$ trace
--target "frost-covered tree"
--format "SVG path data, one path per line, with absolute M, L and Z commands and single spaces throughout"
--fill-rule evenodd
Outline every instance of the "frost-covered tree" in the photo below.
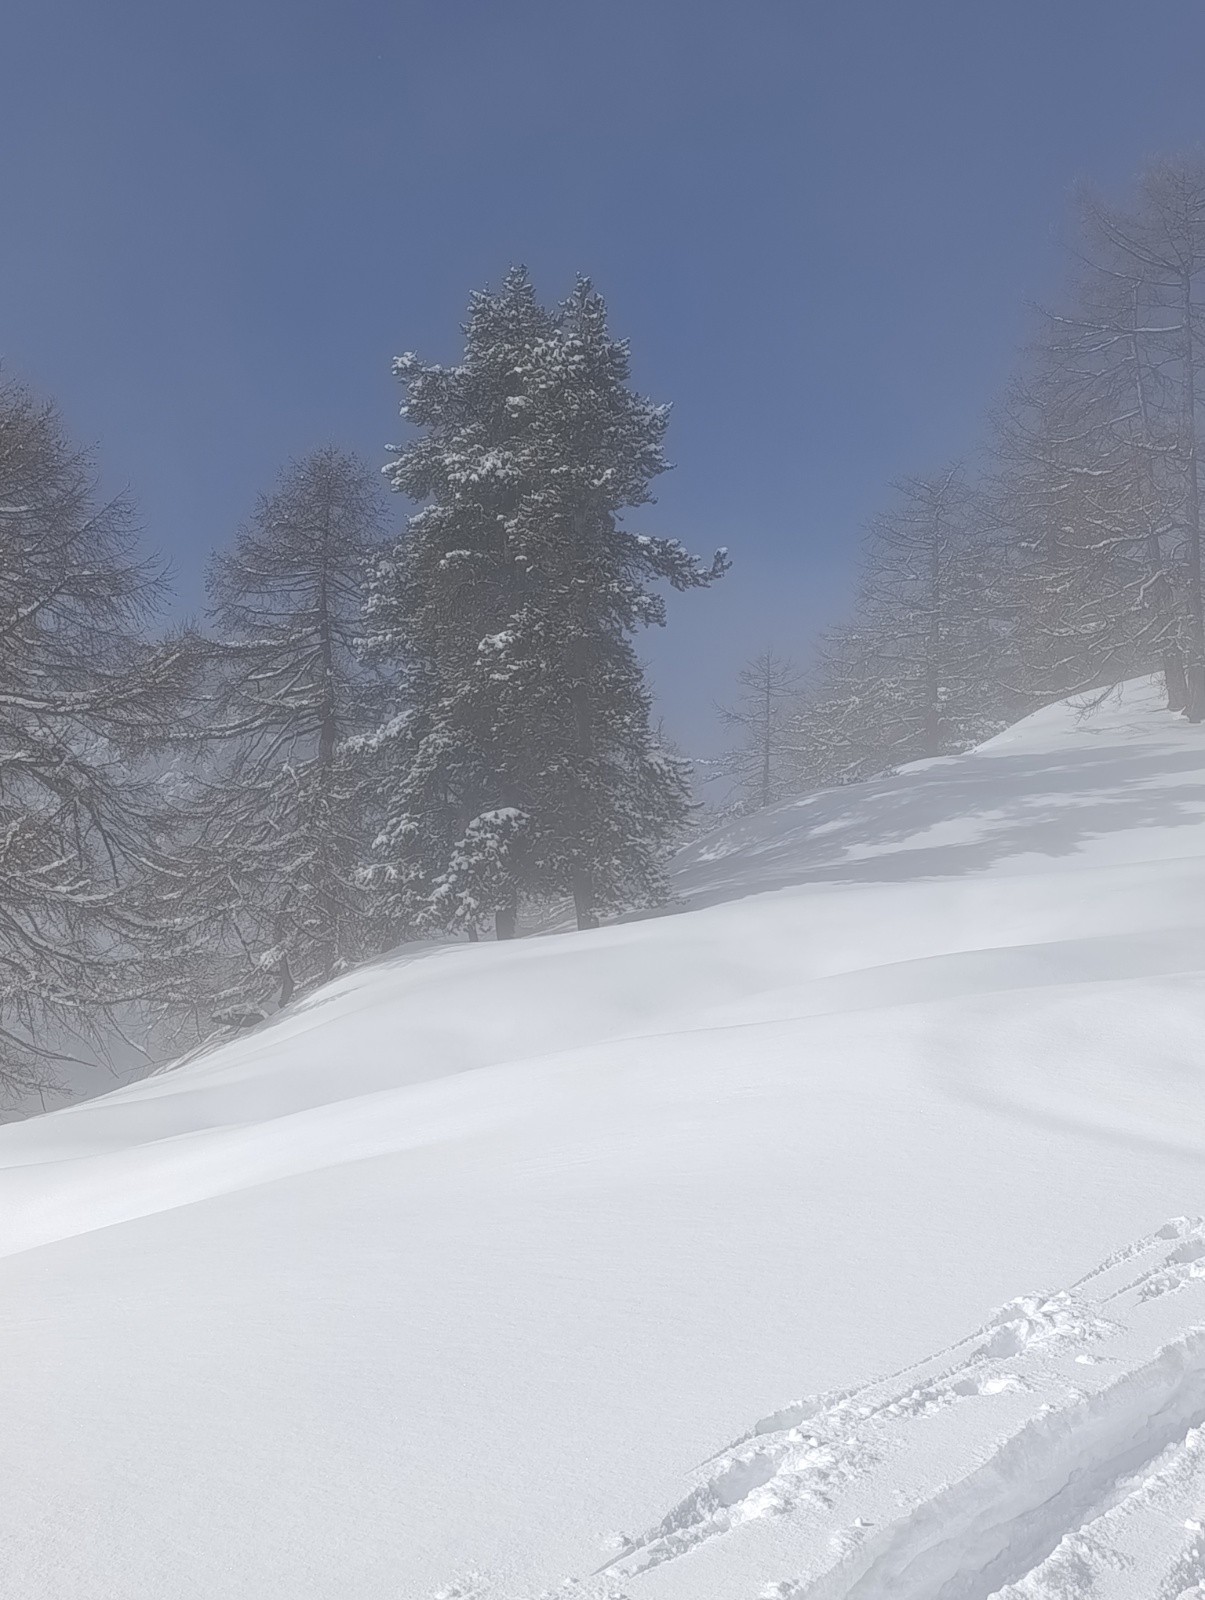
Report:
M 852 782 L 908 761 L 962 749 L 992 728 L 999 710 L 996 671 L 1000 632 L 991 568 L 985 560 L 975 503 L 961 472 L 954 467 L 932 477 L 911 477 L 897 484 L 895 504 L 871 524 L 853 616 L 824 639 L 807 706 L 795 726 L 794 741 L 802 767 L 816 783 Z
M 463 357 L 455 367 L 434 366 L 406 354 L 395 365 L 408 394 L 402 411 L 419 436 L 397 450 L 390 472 L 394 487 L 421 504 L 402 541 L 378 565 L 369 609 L 377 651 L 405 663 L 408 716 L 395 724 L 391 814 L 381 834 L 379 874 L 427 918 L 467 926 L 491 912 L 501 936 L 512 932 L 520 897 L 571 895 L 580 927 L 595 926 L 600 912 L 656 899 L 663 893 L 662 853 L 689 810 L 685 768 L 659 748 L 650 728 L 650 698 L 631 639 L 638 628 L 666 620 L 662 582 L 678 590 L 705 586 L 726 568 L 724 553 L 703 566 L 675 541 L 628 531 L 621 513 L 651 501 L 650 483 L 667 467 L 662 448 L 669 411 L 630 389 L 628 347 L 608 334 L 605 304 L 584 280 L 557 309 L 541 307 L 526 272 L 516 268 L 497 293 L 477 293 L 470 306 Z
M 515 931 L 514 912 L 517 896 L 516 886 L 523 881 L 527 842 L 531 831 L 528 817 L 514 807 L 480 813 L 469 822 L 432 883 L 429 900 L 429 919 L 453 932 L 463 931 L 473 940 L 478 939 L 480 926 L 491 912 L 495 915 L 499 937 L 512 937 Z
M 233 546 L 214 557 L 210 577 L 212 635 L 205 647 L 206 690 L 196 721 L 205 749 L 176 844 L 161 862 L 160 903 L 173 910 L 188 947 L 209 960 L 214 949 L 233 956 L 219 1009 L 246 1014 L 277 990 L 280 1002 L 372 951 L 376 936 L 371 892 L 357 874 L 374 827 L 358 737 L 380 719 L 381 684 L 359 658 L 366 568 L 381 534 L 382 508 L 377 476 L 355 457 L 326 446 L 287 469 L 273 493 L 264 495 Z
M 1148 397 L 1148 423 L 1157 444 L 1167 444 L 1162 458 L 1178 482 L 1185 610 L 1186 712 L 1193 723 L 1205 719 L 1205 596 L 1202 585 L 1202 519 L 1199 463 L 1202 442 L 1199 391 L 1205 369 L 1205 162 L 1198 157 L 1156 163 L 1143 174 L 1133 206 L 1117 209 L 1091 198 L 1087 203 L 1088 216 L 1101 242 L 1105 268 L 1136 286 L 1139 348 L 1148 352 L 1143 368 L 1153 380 Z
M 878 632 L 871 622 L 857 616 L 831 628 L 818 642 L 816 657 L 806 677 L 799 710 L 792 719 L 790 737 L 799 788 L 810 789 L 855 783 L 886 771 L 893 763 L 880 696 L 881 663 Z
M 1012 617 L 1010 672 L 1019 688 L 1038 699 L 1081 690 L 1162 665 L 1173 709 L 1185 705 L 1194 634 L 1192 582 L 1196 427 L 1185 419 L 1194 409 L 1197 328 L 1193 222 L 1176 212 L 1197 180 L 1185 169 L 1158 169 L 1146 178 L 1130 211 L 1112 211 L 1090 195 L 1081 200 L 1073 282 L 1058 309 L 1047 312 L 999 416 L 993 443 L 996 468 L 987 487 Z
M 995 444 L 997 467 L 984 491 L 990 519 L 994 582 L 1006 622 L 1000 673 L 1026 704 L 1086 691 L 1162 661 L 1170 682 L 1182 685 L 1181 622 L 1169 553 L 1162 548 L 1168 507 L 1141 473 L 1142 457 L 1117 438 L 1112 403 L 1085 390 L 1082 380 L 1047 362 L 1031 366 L 1011 390 L 1000 417 Z
M 795 740 L 794 729 L 802 687 L 802 675 L 794 663 L 768 646 L 739 670 L 736 695 L 731 703 L 718 708 L 722 723 L 734 732 L 735 742 L 714 765 L 715 770 L 733 779 L 746 808 L 765 808 L 792 791 L 796 782 Z
M 188 678 L 188 651 L 182 638 L 153 646 L 145 635 L 164 593 L 160 574 L 140 556 L 130 508 L 123 500 L 100 498 L 92 458 L 69 443 L 56 411 L 17 386 L 0 386 L 0 833 L 0 1087 L 18 1091 L 52 1076 L 54 1060 L 105 1046 L 125 1009 L 146 999 L 145 949 L 150 936 L 130 892 L 155 827 L 160 802 L 145 762 L 173 718 Z

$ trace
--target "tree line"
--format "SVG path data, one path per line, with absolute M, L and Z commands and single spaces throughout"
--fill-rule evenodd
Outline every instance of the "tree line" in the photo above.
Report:
M 1161 672 L 1170 709 L 1199 724 L 1205 717 L 1205 659 L 1200 462 L 1205 421 L 1205 160 L 1195 157 L 1153 163 L 1121 205 L 1084 190 L 1074 204 L 1066 284 L 1058 303 L 1035 312 L 1035 329 L 973 461 L 905 479 L 867 531 L 852 613 L 822 639 L 815 661 L 801 675 L 789 660 L 767 650 L 745 668 L 726 718 L 738 736 L 717 767 L 734 782 L 741 806 L 755 808 L 804 789 L 858 781 L 912 760 L 957 752 L 1051 699 L 1108 689 L 1129 675 Z
M 56 409 L 11 382 L 0 387 L 0 658 L 0 1085 L 17 1093 L 46 1085 L 66 1058 L 95 1059 L 116 1039 L 151 1063 L 255 1019 L 351 965 L 419 934 L 513 937 L 522 905 L 572 902 L 579 927 L 665 896 L 665 857 L 690 812 L 688 765 L 661 745 L 633 638 L 639 628 L 665 623 L 665 589 L 703 589 L 725 572 L 726 553 L 701 562 L 675 541 L 630 531 L 623 513 L 650 503 L 670 413 L 632 390 L 627 345 L 610 334 L 604 300 L 583 280 L 563 304 L 543 306 L 523 269 L 470 301 L 461 360 L 449 367 L 404 354 L 395 363 L 411 437 L 391 453 L 387 483 L 417 507 L 400 534 L 389 533 L 380 470 L 331 445 L 291 465 L 210 567 L 205 621 L 165 629 L 166 574 L 140 553 L 130 504 L 99 498 L 94 459 L 69 441 Z

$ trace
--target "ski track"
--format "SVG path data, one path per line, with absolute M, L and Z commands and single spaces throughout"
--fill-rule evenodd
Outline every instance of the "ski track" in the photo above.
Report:
M 620 1551 L 587 1578 L 569 1580 L 541 1600 L 641 1600 L 646 1580 L 716 1541 L 749 1536 L 767 1519 L 789 1519 L 813 1550 L 806 1572 L 764 1585 L 741 1600 L 1205 1600 L 1205 1296 L 1174 1329 L 1175 1336 L 1141 1359 L 1117 1354 L 1137 1313 L 1205 1279 L 1205 1218 L 1179 1218 L 1115 1253 L 1063 1290 L 1010 1301 L 975 1332 L 912 1366 L 852 1389 L 804 1398 L 767 1415 L 698 1469 L 696 1485 L 658 1523 L 636 1536 L 619 1536 Z M 906 1455 L 928 1419 L 1007 1396 L 1015 1408 L 982 1450 L 972 1450 L 963 1475 L 908 1493 Z M 875 1476 L 897 1488 L 887 1517 L 842 1517 Z M 439 1599 L 511 1600 L 486 1578 L 472 1573 L 441 1592 Z

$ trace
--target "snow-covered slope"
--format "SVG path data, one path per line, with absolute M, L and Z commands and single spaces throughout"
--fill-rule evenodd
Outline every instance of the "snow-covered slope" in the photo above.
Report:
M 579 935 L 414 952 L 330 986 L 269 1030 L 120 1093 L 0 1131 L 0 1592 L 34 1600 L 392 1600 L 446 1596 L 652 1600 L 1186 1596 L 1205 1588 L 1205 1225 L 1205 1064 L 1205 734 L 1160 711 L 1153 685 L 1137 684 L 1090 720 L 1054 706 L 967 757 L 920 764 L 891 779 L 790 804 L 700 841 L 680 858 L 681 912 Z

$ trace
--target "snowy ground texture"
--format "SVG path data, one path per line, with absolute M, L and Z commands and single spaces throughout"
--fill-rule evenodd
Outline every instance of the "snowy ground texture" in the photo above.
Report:
M 1153 685 L 1139 683 L 1089 721 L 1052 707 L 967 757 L 920 764 L 887 781 L 794 802 L 700 842 L 680 858 L 681 913 L 566 937 L 416 952 L 328 987 L 270 1030 L 108 1098 L 0 1130 L 0 1592 L 27 1600 L 538 1600 L 1175 1600 L 1205 1596 L 1205 984 L 1205 733 L 1161 712 Z

